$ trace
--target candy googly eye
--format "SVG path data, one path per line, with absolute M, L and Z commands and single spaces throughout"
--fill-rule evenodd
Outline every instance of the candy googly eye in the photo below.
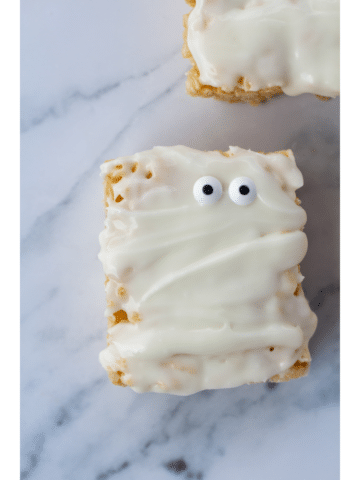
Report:
M 213 204 L 219 200 L 222 194 L 222 186 L 220 182 L 214 177 L 208 176 L 204 176 L 197 180 L 194 185 L 193 189 L 193 193 L 195 198 L 201 206 Z
M 257 195 L 256 187 L 254 182 L 250 178 L 246 177 L 240 177 L 233 179 L 229 186 L 229 195 L 232 201 L 238 205 L 245 206 L 251 204 L 255 199 Z

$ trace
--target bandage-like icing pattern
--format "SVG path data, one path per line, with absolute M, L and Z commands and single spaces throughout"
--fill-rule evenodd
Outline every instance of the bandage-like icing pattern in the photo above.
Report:
M 200 71 L 200 80 L 202 84 L 221 88 L 226 91 L 232 91 L 240 77 L 245 77 L 244 90 L 255 91 L 264 88 L 278 86 L 288 95 L 298 95 L 302 93 L 311 93 L 335 98 L 339 93 L 340 81 L 339 49 L 340 43 L 339 0 L 197 0 L 196 5 L 189 17 L 187 42 L 192 55 Z
M 107 214 L 104 231 L 100 235 L 101 250 L 99 256 L 108 279 L 106 286 L 108 305 L 106 312 L 110 324 L 107 348 L 99 355 L 104 368 L 118 373 L 119 383 L 130 385 L 137 392 L 151 391 L 188 394 L 204 389 L 230 387 L 252 382 L 262 382 L 286 370 L 298 360 L 316 326 L 316 317 L 311 311 L 299 285 L 303 279 L 297 267 L 307 251 L 307 240 L 302 228 L 306 221 L 305 211 L 297 204 L 295 190 L 304 183 L 291 152 L 264 155 L 231 146 L 229 158 L 218 152 L 201 152 L 185 147 L 157 147 L 150 151 L 106 162 L 101 168 L 107 187 Z M 201 204 L 194 198 L 193 187 L 197 180 L 206 176 L 216 178 L 222 185 L 222 195 L 214 204 Z M 256 198 L 248 205 L 240 205 L 231 200 L 228 190 L 232 181 L 240 177 L 251 179 L 256 186 Z

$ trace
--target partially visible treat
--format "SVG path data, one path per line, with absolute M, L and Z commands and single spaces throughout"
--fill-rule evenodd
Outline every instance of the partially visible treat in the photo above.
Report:
M 302 280 L 299 265 L 307 250 L 307 239 L 303 229 L 307 216 L 294 192 L 304 183 L 290 150 L 268 154 L 257 153 L 231 146 L 228 152 L 202 152 L 182 146 L 171 147 L 156 147 L 152 150 L 105 162 L 101 169 L 104 181 L 106 215 L 105 228 L 100 237 L 101 250 L 99 256 L 105 270 L 108 326 L 108 346 L 100 353 L 100 360 L 114 384 L 132 387 L 137 392 L 155 391 L 184 395 L 207 389 L 234 387 L 244 384 L 264 381 L 280 382 L 306 375 L 310 364 L 308 342 L 316 327 L 317 318 L 310 309 L 301 287 Z
M 312 93 L 323 99 L 338 96 L 340 89 L 340 79 L 339 50 L 340 43 L 339 0 L 186 0 L 194 9 L 184 17 L 184 37 L 183 56 L 190 59 L 193 66 L 189 72 L 186 84 L 187 92 L 192 96 L 213 97 L 231 102 L 246 102 L 256 105 L 276 95 L 283 93 L 293 96 L 305 93 Z

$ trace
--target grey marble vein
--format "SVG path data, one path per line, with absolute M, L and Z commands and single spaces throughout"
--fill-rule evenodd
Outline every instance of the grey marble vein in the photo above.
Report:
M 105 147 L 100 156 L 96 158 L 87 170 L 82 173 L 65 197 L 53 208 L 49 210 L 36 219 L 33 226 L 27 236 L 21 240 L 21 249 L 24 254 L 30 248 L 32 249 L 38 242 L 42 248 L 46 248 L 46 238 L 52 223 L 64 209 L 70 206 L 78 191 L 90 176 L 94 175 L 94 171 L 98 171 L 101 161 L 106 157 L 106 153 L 119 141 L 132 126 L 137 119 L 142 113 L 151 109 L 154 105 L 163 100 L 175 90 L 183 81 L 184 76 L 182 74 L 179 78 L 158 95 L 145 104 L 138 108 L 135 112 L 129 119 L 125 126 L 115 135 L 109 144 Z
M 27 464 L 25 468 L 21 470 L 20 475 L 20 480 L 24 480 L 28 478 L 32 475 L 38 464 L 40 462 L 42 449 L 45 441 L 45 437 L 43 433 L 39 433 L 33 439 L 31 451 L 25 454 L 27 458 Z
M 323 287 L 317 292 L 316 296 L 311 299 L 309 303 L 312 310 L 316 312 L 319 308 L 320 309 L 328 297 L 333 295 L 339 292 L 340 290 L 340 285 L 331 283 Z
M 59 287 L 54 287 L 49 290 L 49 291 L 45 293 L 43 298 L 28 312 L 22 313 L 21 317 L 21 321 L 22 323 L 28 320 L 28 318 L 32 316 L 35 313 L 41 308 L 49 302 L 57 295 L 59 291 Z
M 32 112 L 27 109 L 23 108 L 21 116 L 20 131 L 22 134 L 26 133 L 33 128 L 40 125 L 49 118 L 58 118 L 68 114 L 73 104 L 80 101 L 92 101 L 97 100 L 119 88 L 124 84 L 136 80 L 142 80 L 158 70 L 179 54 L 181 46 L 178 47 L 154 66 L 136 75 L 135 74 L 127 76 L 111 83 L 103 86 L 94 91 L 89 93 L 85 93 L 78 90 L 73 91 L 57 101 L 56 104 L 49 106 L 35 116 L 32 116 Z
M 31 475 L 41 462 L 41 455 L 45 446 L 48 437 L 54 435 L 59 428 L 66 428 L 70 423 L 75 421 L 78 416 L 82 415 L 91 402 L 91 396 L 95 394 L 98 389 L 103 386 L 106 380 L 103 377 L 91 382 L 90 384 L 76 392 L 64 404 L 60 406 L 51 419 L 47 419 L 44 427 L 44 431 L 34 434 L 33 438 L 29 441 L 30 447 L 29 451 L 24 453 L 24 465 L 21 471 L 21 479 L 24 480 Z
M 111 478 L 119 473 L 124 471 L 126 469 L 131 465 L 128 461 L 125 461 L 115 468 L 109 468 L 109 469 L 105 471 L 100 473 L 96 476 L 96 480 L 107 480 Z

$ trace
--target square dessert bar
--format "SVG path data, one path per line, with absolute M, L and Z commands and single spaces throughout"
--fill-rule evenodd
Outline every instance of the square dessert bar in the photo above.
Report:
M 245 102 L 256 105 L 282 93 L 293 96 L 305 93 L 311 93 L 325 99 L 339 95 L 340 83 L 340 20 L 340 0 L 185 0 L 194 9 L 184 17 L 184 37 L 183 56 L 190 59 L 193 66 L 187 75 L 186 89 L 189 94 L 194 96 L 211 97 L 232 102 Z
M 132 387 L 137 392 L 153 391 L 185 395 L 205 389 L 233 387 L 243 384 L 268 381 L 279 382 L 306 375 L 310 364 L 308 342 L 316 327 L 317 318 L 310 308 L 301 288 L 302 276 L 298 267 L 307 250 L 307 238 L 302 229 L 307 219 L 295 192 L 304 182 L 290 150 L 267 154 L 232 147 L 226 152 L 214 151 L 204 152 L 181 146 L 171 147 L 156 147 L 152 150 L 105 162 L 101 168 L 104 181 L 106 214 L 105 227 L 100 236 L 101 250 L 99 256 L 105 270 L 108 326 L 107 347 L 100 353 L 100 360 L 114 384 Z

